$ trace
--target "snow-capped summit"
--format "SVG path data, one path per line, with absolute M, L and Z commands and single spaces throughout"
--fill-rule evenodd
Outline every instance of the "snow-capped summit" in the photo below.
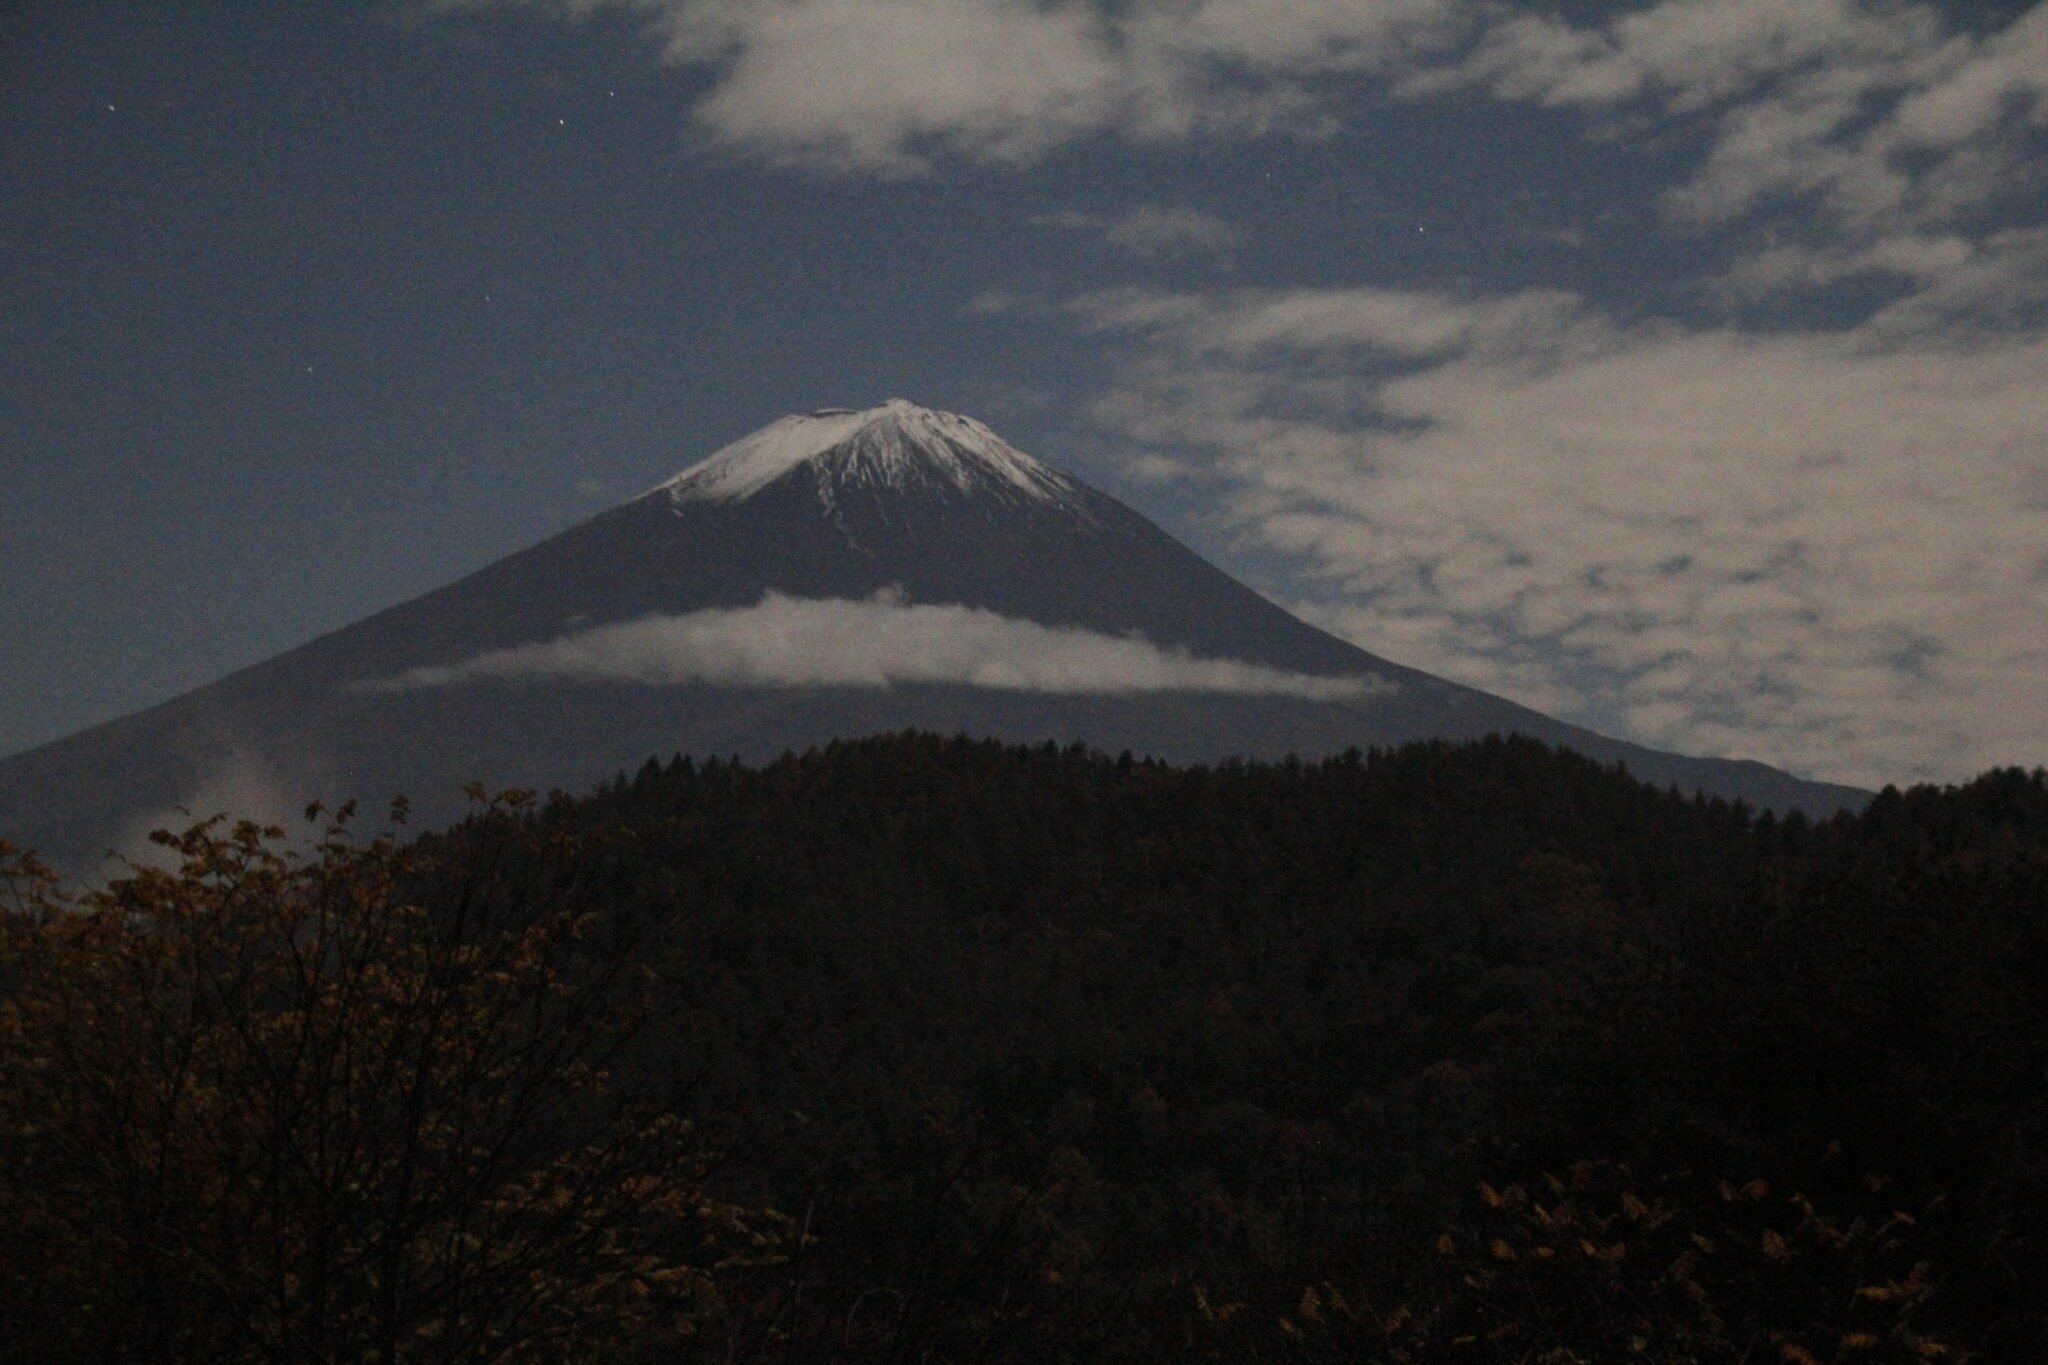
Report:
M 727 503 L 742 501 L 792 475 L 809 474 L 819 499 L 828 506 L 849 490 L 951 490 L 964 494 L 983 490 L 1011 502 L 1025 500 L 1073 506 L 1081 499 L 1081 484 L 1015 448 L 978 420 L 894 398 L 864 410 L 828 408 L 782 418 L 727 446 L 649 492 L 677 503 L 700 501 Z
M 1800 781 L 1758 765 L 1652 753 L 1376 656 L 1306 623 L 1204 560 L 1135 510 L 1012 447 L 978 421 L 895 400 L 862 410 L 825 409 L 776 421 L 651 491 L 452 582 L 151 709 L 0 761 L 0 834 L 82 872 L 130 832 L 271 791 L 279 812 L 310 800 L 412 794 L 416 821 L 459 819 L 465 785 L 574 788 L 674 752 L 768 758 L 842 737 L 913 729 L 1094 745 L 1190 762 L 1321 754 L 1424 738 L 1456 740 L 1519 732 L 1617 762 L 1656 782 L 1819 816 L 1859 804 L 1866 794 Z

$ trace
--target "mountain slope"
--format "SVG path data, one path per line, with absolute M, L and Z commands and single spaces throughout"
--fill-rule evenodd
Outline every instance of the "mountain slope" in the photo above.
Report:
M 428 822 L 456 814 L 461 784 L 582 787 L 658 752 L 736 753 L 755 759 L 837 737 L 908 728 L 1090 743 L 1188 762 L 1516 731 L 1629 767 L 1647 780 L 1814 814 L 1862 804 L 1864 792 L 1797 780 L 1759 764 L 1685 758 L 1615 741 L 1374 656 L 1300 621 L 1206 562 L 1133 510 L 1011 447 L 980 423 L 896 400 L 864 411 L 830 410 L 779 420 L 635 499 L 461 579 L 168 702 L 0 762 L 0 832 L 77 866 L 183 804 L 202 814 L 226 805 L 288 811 L 312 797 L 411 795 Z M 862 683 L 808 684 L 832 640 L 886 656 L 891 648 L 932 654 Z M 770 604 L 824 602 L 826 632 L 781 641 Z M 1107 657 L 1143 665 L 1138 684 L 1095 686 L 1086 673 Z M 794 651 L 808 672 L 778 673 Z M 957 664 L 967 635 L 981 652 Z M 745 667 L 705 651 L 746 654 Z M 1070 683 L 1035 685 L 1050 669 Z

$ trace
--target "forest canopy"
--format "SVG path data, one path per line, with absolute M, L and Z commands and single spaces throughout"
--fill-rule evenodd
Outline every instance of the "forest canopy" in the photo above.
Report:
M 2048 774 L 1996 771 L 1960 788 L 1884 792 L 1863 812 L 1816 824 L 1653 788 L 1526 740 L 1420 745 L 1307 762 L 1184 768 L 1085 750 L 908 735 L 839 744 L 767 765 L 654 759 L 587 797 L 493 802 L 457 830 L 410 840 L 318 812 L 306 839 L 218 821 L 164 837 L 176 865 L 74 892 L 8 849 L 0 955 L 0 1329 L 8 1360 L 1611 1361 L 2031 1359 L 2047 1353 Z

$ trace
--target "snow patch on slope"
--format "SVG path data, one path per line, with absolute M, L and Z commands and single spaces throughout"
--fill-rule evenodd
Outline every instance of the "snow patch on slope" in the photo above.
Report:
M 738 502 L 806 466 L 817 473 L 819 495 L 829 505 L 838 493 L 851 489 L 990 491 L 1007 498 L 1077 506 L 1080 484 L 1010 445 L 983 424 L 969 417 L 928 409 L 900 398 L 864 410 L 828 409 L 783 418 L 727 446 L 651 491 L 677 501 Z

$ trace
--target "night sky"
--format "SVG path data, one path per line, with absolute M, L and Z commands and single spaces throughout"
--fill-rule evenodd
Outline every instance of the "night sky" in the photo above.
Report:
M 2048 761 L 2048 4 L 1852 3 L 1848 0 L 1529 0 L 577 0 L 434 4 L 25 4 L 0 18 L 0 754 L 139 709 L 454 578 L 623 500 L 783 413 L 901 397 L 982 418 L 1015 444 L 1121 498 L 1300 615 L 1377 653 L 1658 748 L 1763 759 L 1804 775 L 1876 786 Z

